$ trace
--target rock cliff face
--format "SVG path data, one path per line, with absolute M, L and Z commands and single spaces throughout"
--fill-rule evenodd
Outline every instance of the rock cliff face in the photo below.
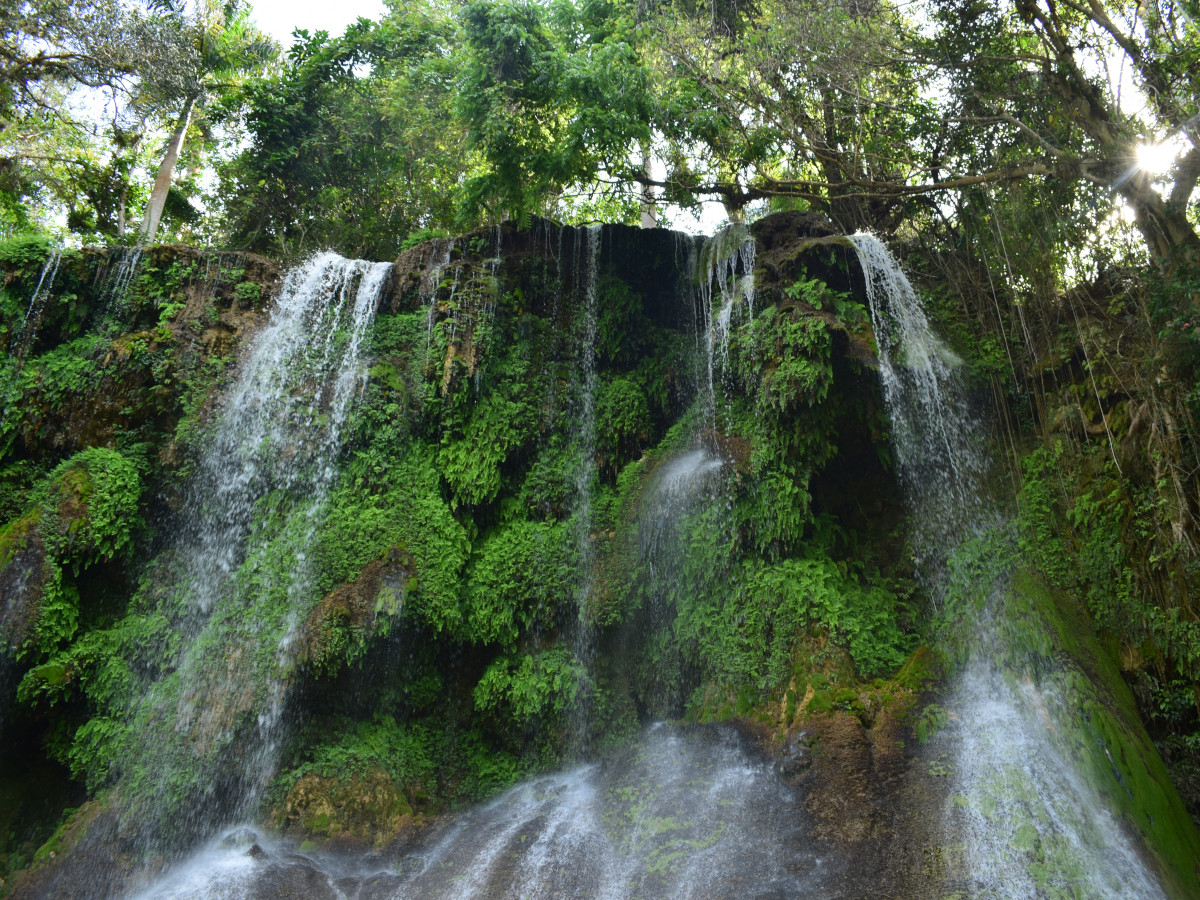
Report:
M 239 817 L 251 817 L 286 843 L 248 842 L 266 880 L 308 882 L 315 864 L 288 862 L 287 846 L 403 855 L 440 834 L 448 811 L 576 759 L 625 760 L 645 724 L 685 718 L 700 730 L 736 726 L 748 752 L 793 792 L 803 845 L 829 861 L 829 895 L 942 897 L 960 885 L 962 838 L 945 824 L 958 787 L 950 764 L 959 720 L 948 685 L 960 665 L 952 626 L 914 575 L 903 502 L 895 475 L 861 273 L 849 242 L 818 217 L 785 212 L 703 242 L 671 231 L 506 226 L 406 250 L 386 273 L 366 332 L 309 322 L 312 347 L 363 341 L 361 371 L 297 377 L 277 400 L 306 427 L 333 417 L 339 378 L 351 379 L 353 400 L 321 475 L 245 484 L 250 525 L 201 605 L 184 564 L 205 499 L 195 477 L 281 290 L 279 268 L 263 258 L 178 247 L 63 253 L 49 278 L 48 247 L 4 247 L 0 444 L 0 742 L 0 873 L 15 897 L 117 895 Z M 1197 837 L 1108 657 L 1066 583 L 1046 585 L 1045 560 L 1020 558 L 1021 594 L 1052 635 L 1013 668 L 1034 681 L 1063 672 L 1089 686 L 1097 740 L 1133 794 L 1117 812 L 1173 895 L 1196 887 Z M 273 465 L 308 473 L 309 447 L 282 442 Z M 196 689 L 241 671 L 271 673 L 228 693 Z M 191 737 L 147 756 L 147 743 Z M 331 292 L 363 289 L 361 272 Z

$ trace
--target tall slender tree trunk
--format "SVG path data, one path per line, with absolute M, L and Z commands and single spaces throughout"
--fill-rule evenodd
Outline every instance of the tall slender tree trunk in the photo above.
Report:
M 654 186 L 645 183 L 641 190 L 641 209 L 640 226 L 644 229 L 652 229 L 658 227 L 656 200 Z M 651 157 L 648 147 L 642 147 L 642 168 L 647 179 L 651 178 Z
M 117 228 L 117 233 L 118 237 L 123 237 L 126 229 L 127 200 L 128 190 L 128 183 L 122 186 L 119 198 Z
M 168 144 L 157 175 L 142 225 L 142 237 L 146 242 L 153 238 L 159 225 L 173 176 L 174 170 L 182 148 L 196 99 L 192 96 L 187 99 L 176 128 Z

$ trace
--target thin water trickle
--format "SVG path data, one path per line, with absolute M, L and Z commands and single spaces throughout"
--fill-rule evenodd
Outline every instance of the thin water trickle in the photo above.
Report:
M 592 488 L 595 476 L 596 436 L 595 408 L 597 388 L 596 354 L 597 350 L 597 310 L 598 266 L 601 244 L 601 226 L 592 226 L 576 233 L 575 263 L 577 270 L 577 289 L 579 294 L 577 331 L 578 335 L 579 383 L 578 456 L 575 467 L 575 515 L 579 531 L 580 555 L 583 562 L 584 578 L 580 587 L 579 609 L 585 610 L 590 587 L 590 564 L 593 558 L 590 535 Z
M 1061 736 L 1070 731 L 1077 704 L 1071 698 L 1055 696 L 1055 682 L 1036 683 L 1029 673 L 1000 662 L 1013 655 L 1001 622 L 1008 571 L 984 576 L 976 574 L 968 592 L 988 599 L 971 623 L 959 623 L 968 643 L 968 660 L 946 705 L 956 717 L 947 734 L 955 742 L 953 772 L 957 790 L 948 812 L 948 845 L 961 843 L 967 881 L 980 896 L 1017 899 L 1044 896 L 1085 896 L 1102 900 L 1134 897 L 1150 900 L 1164 895 L 1102 796 L 1077 767 Z M 985 458 L 982 425 L 971 412 L 959 360 L 933 332 L 918 296 L 899 265 L 877 237 L 860 233 L 851 238 L 862 266 L 879 355 L 880 375 L 902 482 L 917 546 L 919 572 L 935 599 L 944 585 L 947 554 L 973 536 L 1000 527 L 1001 519 L 984 495 Z
M 142 246 L 131 248 L 122 248 L 116 251 L 118 259 L 115 271 L 110 275 L 105 293 L 107 297 L 107 312 L 118 314 L 123 310 L 127 293 L 130 285 L 139 268 L 143 253 Z
M 437 310 L 437 296 L 440 285 L 442 272 L 449 263 L 454 247 L 454 238 L 444 239 L 434 239 L 432 248 L 433 260 L 427 272 L 422 276 L 419 292 L 419 300 L 427 305 L 426 368 L 428 369 L 430 351 Z M 451 300 L 455 288 L 451 287 Z M 455 276 L 455 286 L 457 283 L 457 270 Z
M 574 261 L 577 297 L 575 329 L 578 346 L 579 372 L 579 406 L 577 443 L 573 477 L 574 503 L 572 512 L 576 533 L 580 573 L 575 589 L 579 617 L 574 631 L 573 654 L 586 667 L 590 667 L 594 653 L 590 603 L 592 595 L 595 552 L 592 533 L 592 495 L 596 474 L 596 433 L 595 410 L 598 383 L 596 364 L 598 323 L 597 311 L 598 270 L 601 247 L 602 226 L 597 225 L 575 231 Z M 574 744 L 582 750 L 587 732 L 587 710 L 580 706 L 575 712 L 572 727 Z
M 735 321 L 744 306 L 749 326 L 753 326 L 755 286 L 753 273 L 756 255 L 756 242 L 744 225 L 734 223 L 706 240 L 700 252 L 696 273 L 707 364 L 707 417 L 711 430 L 716 428 L 718 380 L 723 376 L 728 364 L 729 343 Z
M 22 323 L 25 344 L 30 343 L 32 336 L 29 332 L 31 328 L 36 326 L 37 318 L 46 299 L 53 287 L 62 257 L 62 251 L 59 247 L 50 253 L 43 267 Z

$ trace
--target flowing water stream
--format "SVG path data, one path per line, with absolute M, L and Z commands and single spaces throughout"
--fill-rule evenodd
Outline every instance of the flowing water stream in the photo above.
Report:
M 955 742 L 953 772 L 956 790 L 947 814 L 949 843 L 962 842 L 963 871 L 955 881 L 972 895 L 1015 899 L 1049 896 L 1150 900 L 1164 896 L 1124 827 L 1109 810 L 1108 802 L 1077 766 L 1064 736 L 1074 730 L 1075 699 L 1061 694 L 1055 682 L 1036 679 L 1028 669 L 1011 663 L 1022 654 L 1012 646 L 1004 619 L 1008 572 L 985 564 L 967 588 L 979 609 L 974 621 L 959 623 L 967 642 L 967 659 L 947 704 L 954 717 L 946 737 Z M 970 406 L 958 359 L 935 334 L 910 283 L 883 243 L 870 234 L 852 237 L 864 275 L 878 348 L 880 371 L 895 449 L 917 549 L 918 574 L 936 599 L 944 585 L 946 558 L 956 547 L 1004 526 L 984 493 L 984 428 Z
M 800 794 L 780 782 L 769 763 L 757 757 L 732 728 L 698 727 L 686 730 L 664 724 L 651 726 L 636 743 L 613 758 L 524 782 L 479 808 L 449 818 L 394 851 L 354 858 L 297 852 L 293 846 L 271 842 L 244 828 L 220 836 L 187 864 L 141 894 L 138 900 L 237 900 L 274 897 L 359 900 L 469 900 L 487 898 L 669 898 L 701 900 L 819 896 L 830 867 L 805 838 L 806 815 Z
M 127 790 L 132 793 L 129 815 L 151 846 L 203 835 L 254 808 L 274 772 L 281 738 L 296 628 L 312 603 L 307 551 L 337 469 L 336 460 L 349 407 L 365 380 L 364 347 L 389 267 L 325 253 L 288 273 L 269 321 L 255 337 L 217 414 L 215 427 L 188 489 L 176 546 L 172 596 L 177 613 L 179 650 L 175 669 L 151 683 L 129 718 L 141 740 L 140 751 L 126 763 Z

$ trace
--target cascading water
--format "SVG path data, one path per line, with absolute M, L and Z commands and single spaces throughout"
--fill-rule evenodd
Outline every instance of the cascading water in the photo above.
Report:
M 983 499 L 984 441 L 978 422 L 972 414 L 961 375 L 962 361 L 934 334 L 916 292 L 887 248 L 873 235 L 860 233 L 851 238 L 864 273 L 867 298 L 878 348 L 879 370 L 892 431 L 891 438 L 906 499 L 911 509 L 919 575 L 936 580 L 938 564 L 935 557 L 964 534 L 977 530 L 988 515 Z
M 142 248 L 138 246 L 133 248 L 123 248 L 117 251 L 117 264 L 116 268 L 109 277 L 106 290 L 108 311 L 119 313 L 123 308 L 127 291 L 137 271 L 141 261 L 143 252 Z
M 578 441 L 573 475 L 574 503 L 572 514 L 575 524 L 580 573 L 576 589 L 576 601 L 579 614 L 573 641 L 573 651 L 575 658 L 588 667 L 594 655 L 593 636 L 590 624 L 593 568 L 595 555 L 592 539 L 592 494 L 595 477 L 596 437 L 595 409 L 597 389 L 596 365 L 598 325 L 597 310 L 598 275 L 602 226 L 592 226 L 585 229 L 576 229 L 574 260 L 577 299 L 575 328 L 579 362 L 579 398 Z M 574 740 L 577 747 L 583 747 L 587 730 L 587 711 L 581 707 L 575 711 L 573 724 Z
M 663 464 L 658 470 L 643 502 L 643 511 L 639 518 L 639 535 L 643 558 L 647 559 L 652 569 L 676 555 L 669 543 L 680 521 L 690 510 L 697 494 L 703 487 L 709 478 L 722 469 L 722 460 L 705 449 L 695 449 L 679 455 Z
M 432 240 L 432 250 L 433 260 L 428 270 L 422 277 L 419 300 L 427 305 L 426 354 L 426 366 L 428 369 L 428 360 L 436 317 L 437 305 L 437 296 L 440 285 L 442 271 L 449 263 L 454 247 L 454 239 L 438 239 Z M 450 299 L 453 300 L 453 286 Z M 458 280 L 456 271 L 455 286 Z
M 347 260 L 327 252 L 291 272 L 285 280 L 272 318 L 253 344 L 232 391 L 224 403 L 210 449 L 202 456 L 191 499 L 197 512 L 186 524 L 190 602 L 207 611 L 243 556 L 256 504 L 268 491 L 303 489 L 307 497 L 319 500 L 334 476 L 333 459 L 352 396 L 364 378 L 360 356 L 390 264 Z
M 61 248 L 55 248 L 47 258 L 40 273 L 39 278 L 22 321 L 19 342 L 9 348 L 15 358 L 15 364 L 18 370 L 23 366 L 26 357 L 35 340 L 41 319 L 42 308 L 53 287 L 62 258 Z M 4 406 L 0 411 L 0 426 L 4 423 L 10 410 Z M 4 656 L 0 654 L 0 665 L 3 665 Z
M 302 896 L 316 900 L 351 897 L 361 900 L 420 900 L 504 897 L 537 898 L 718 898 L 819 896 L 829 866 L 805 839 L 806 813 L 799 793 L 781 784 L 769 764 L 748 753 L 733 730 L 703 729 L 691 734 L 667 725 L 655 725 L 616 759 L 530 780 L 480 808 L 453 818 L 392 858 L 354 861 L 319 855 L 302 855 L 239 830 L 217 840 L 194 860 L 143 894 L 139 900 L 238 900 L 262 897 Z
M 175 843 L 180 835 L 201 836 L 254 808 L 275 769 L 296 627 L 311 600 L 307 553 L 328 491 L 335 475 L 341 432 L 354 397 L 364 382 L 363 348 L 390 265 L 347 260 L 327 252 L 287 274 L 271 319 L 256 337 L 219 412 L 210 445 L 200 459 L 185 505 L 173 596 L 179 610 L 177 667 L 150 686 L 130 717 L 144 740 L 126 773 L 131 815 L 150 843 Z
M 24 354 L 33 340 L 43 305 L 54 285 L 62 257 L 62 250 L 57 248 L 50 253 L 43 267 L 22 323 L 22 342 L 21 353 Z
M 1091 898 L 1158 898 L 1164 895 L 1095 785 L 1078 769 L 1065 736 L 1079 712 L 1071 697 L 1061 696 L 1054 682 L 1039 682 L 1025 669 L 1006 662 L 1022 654 L 1011 646 L 1003 619 L 1009 572 L 993 565 L 990 575 L 976 575 L 966 591 L 981 600 L 975 621 L 958 623 L 967 643 L 967 660 L 947 706 L 955 721 L 946 737 L 956 740 L 954 774 L 957 791 L 948 812 L 953 844 L 961 840 L 963 874 L 950 886 L 988 897 L 1085 896 Z M 898 463 L 918 549 L 918 574 L 936 598 L 945 586 L 947 555 L 966 540 L 1003 527 L 999 517 L 983 495 L 984 460 L 982 427 L 970 411 L 958 359 L 933 332 L 912 286 L 885 246 L 871 234 L 857 234 L 851 238 L 864 274 L 879 355 L 880 374 Z
M 744 304 L 749 321 L 753 324 L 755 291 L 753 273 L 757 245 L 744 224 L 736 223 L 727 226 L 705 242 L 700 253 L 696 275 L 700 307 L 704 318 L 703 329 L 707 362 L 708 420 L 715 426 L 717 380 L 727 364 L 731 326 L 740 304 Z

